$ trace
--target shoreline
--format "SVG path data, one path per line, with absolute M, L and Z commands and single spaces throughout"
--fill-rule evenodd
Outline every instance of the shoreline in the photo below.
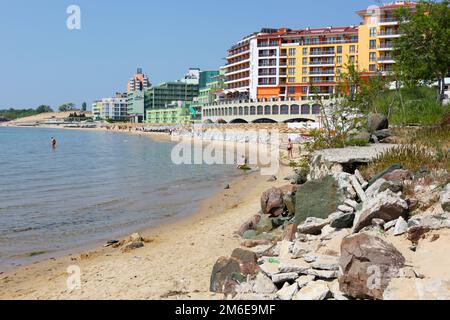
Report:
M 7 299 L 173 299 L 179 297 L 186 299 L 215 299 L 209 292 L 209 278 L 212 267 L 219 255 L 227 255 L 230 250 L 240 244 L 233 234 L 245 220 L 259 211 L 259 197 L 262 191 L 273 186 L 286 184 L 282 181 L 267 183 L 267 176 L 262 176 L 257 172 L 234 177 L 230 181 L 230 190 L 217 191 L 214 195 L 203 200 L 193 212 L 180 217 L 172 217 L 151 227 L 138 228 L 137 230 L 144 238 L 150 238 L 152 242 L 146 243 L 144 248 L 135 250 L 130 253 L 122 253 L 120 249 L 108 248 L 93 245 L 90 251 L 81 250 L 71 254 L 66 254 L 34 263 L 16 267 L 4 273 L 0 273 L 0 300 Z M 67 269 L 71 265 L 79 265 L 82 271 L 82 290 L 69 292 L 66 285 Z M 155 277 L 141 264 L 142 260 L 161 262 L 152 268 L 159 276 L 149 288 L 142 288 L 141 284 L 132 282 L 133 277 L 129 277 L 132 273 L 136 277 Z M 171 135 L 122 131 L 100 130 L 106 132 L 136 134 L 162 141 L 171 142 Z M 170 283 L 171 279 L 187 279 L 191 286 Z M 186 276 L 172 277 L 171 273 L 177 272 L 188 268 Z M 107 282 L 114 278 L 110 285 L 100 289 L 95 283 Z M 98 271 L 106 268 L 109 272 L 107 277 L 98 275 Z M 59 128 L 59 129 L 92 131 L 94 129 L 85 129 Z M 182 266 L 180 261 L 192 261 L 188 265 Z M 195 267 L 203 268 L 203 272 L 195 272 Z M 280 171 L 288 171 L 290 167 L 281 167 Z M 169 261 L 171 266 L 160 266 Z M 115 284 L 118 280 L 124 288 Z M 203 249 L 197 250 L 197 245 Z M 133 266 L 133 261 L 139 264 Z M 138 288 L 138 292 L 133 292 Z

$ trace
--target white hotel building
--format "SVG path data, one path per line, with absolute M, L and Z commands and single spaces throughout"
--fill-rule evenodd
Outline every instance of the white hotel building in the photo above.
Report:
M 94 116 L 94 120 L 107 120 L 122 121 L 128 119 L 127 106 L 127 93 L 116 93 L 116 97 L 104 98 L 94 102 L 92 106 L 92 112 Z

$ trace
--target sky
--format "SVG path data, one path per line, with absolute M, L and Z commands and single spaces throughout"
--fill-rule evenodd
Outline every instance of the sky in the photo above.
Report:
M 361 22 L 355 11 L 377 3 L 373 0 L 323 0 L 315 1 L 293 0 L 276 1 L 272 0 L 163 0 L 70 0 L 16 0 L 12 1 L 0 0 L 0 109 L 12 108 L 34 108 L 43 104 L 52 106 L 55 110 L 62 103 L 73 102 L 79 106 L 85 101 L 90 106 L 95 99 L 112 96 L 115 92 L 126 91 L 127 80 L 135 73 L 137 67 L 141 67 L 152 83 L 156 84 L 164 81 L 180 79 L 190 67 L 198 67 L 204 70 L 216 70 L 223 64 L 227 49 L 244 36 L 265 27 L 276 28 L 285 27 L 293 29 L 312 27 L 357 25 Z M 66 11 L 71 4 L 79 6 L 81 13 L 81 30 L 68 30 L 66 23 L 70 15 Z

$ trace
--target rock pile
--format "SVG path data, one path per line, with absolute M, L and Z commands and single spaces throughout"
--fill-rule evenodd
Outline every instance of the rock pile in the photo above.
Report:
M 450 184 L 444 187 L 432 185 L 418 173 L 414 173 L 397 166 L 393 166 L 367 180 L 354 167 L 351 173 L 344 170 L 345 166 L 336 166 L 328 163 L 324 171 L 316 170 L 314 174 L 320 177 L 299 185 L 288 185 L 282 188 L 271 188 L 261 195 L 261 213 L 244 223 L 237 233 L 244 238 L 242 245 L 249 251 L 235 251 L 230 258 L 221 257 L 215 265 L 211 279 L 211 291 L 230 295 L 235 299 L 317 300 L 332 299 L 388 299 L 398 297 L 398 279 L 423 279 L 422 275 L 406 263 L 405 255 L 387 239 L 397 237 L 409 243 L 411 253 L 435 230 L 450 229 Z M 440 236 L 434 233 L 428 241 L 436 241 Z

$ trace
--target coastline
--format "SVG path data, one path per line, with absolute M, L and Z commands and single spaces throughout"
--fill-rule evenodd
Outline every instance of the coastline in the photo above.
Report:
M 216 299 L 215 295 L 209 293 L 209 275 L 218 256 L 227 254 L 240 243 L 233 233 L 245 220 L 257 213 L 260 209 L 259 196 L 265 189 L 286 184 L 282 181 L 267 182 L 267 177 L 256 172 L 235 178 L 230 181 L 230 189 L 221 191 L 203 201 L 196 212 L 185 216 L 170 218 L 153 227 L 137 230 L 141 235 L 152 240 L 142 248 L 123 254 L 120 249 L 97 247 L 90 251 L 53 258 L 29 265 L 20 266 L 0 275 L 0 300 L 7 299 L 192 299 Z M 71 292 L 67 291 L 67 266 L 76 265 L 81 268 L 82 289 Z M 137 134 L 159 140 L 171 142 L 171 135 L 98 129 L 98 131 Z M 290 167 L 281 167 L 280 177 L 289 174 Z M 58 128 L 70 130 L 97 130 L 87 129 Z

